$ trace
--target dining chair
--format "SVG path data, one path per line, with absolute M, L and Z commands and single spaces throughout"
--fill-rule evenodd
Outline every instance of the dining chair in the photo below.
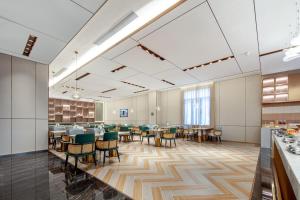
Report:
M 103 154 L 103 166 L 105 163 L 106 152 L 116 151 L 119 162 L 120 162 L 120 158 L 118 150 L 118 133 L 116 132 L 105 132 L 103 136 L 103 140 L 96 140 L 96 151 L 100 151 L 100 155 L 101 157 L 101 152 L 105 152 Z
M 154 132 L 150 132 L 150 131 L 149 127 L 145 126 L 142 126 L 141 129 L 141 135 L 142 139 L 141 140 L 141 144 L 143 143 L 143 139 L 146 138 L 147 138 L 148 144 L 150 144 L 150 138 L 153 138 L 154 139 L 156 135 L 155 134 Z
M 78 160 L 79 158 L 86 157 L 90 155 L 92 155 L 95 165 L 97 165 L 96 160 L 95 141 L 95 135 L 93 134 L 79 134 L 75 136 L 75 143 L 72 143 L 68 144 L 68 148 L 66 153 L 65 151 L 66 156 L 65 165 L 66 167 L 68 163 L 68 159 L 70 156 L 75 158 L 75 172 L 76 174 Z
M 163 139 L 164 141 L 165 139 L 165 148 L 168 140 L 170 143 L 170 149 L 171 147 L 171 143 L 172 139 L 174 142 L 175 148 L 176 146 L 176 136 L 177 128 L 171 128 L 170 127 L 169 132 L 165 133 L 163 133 L 161 139 L 161 144 Z

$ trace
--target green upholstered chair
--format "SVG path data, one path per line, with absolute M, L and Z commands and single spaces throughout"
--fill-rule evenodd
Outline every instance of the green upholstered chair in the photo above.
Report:
M 142 140 L 141 138 L 141 143 L 143 143 L 143 139 L 146 138 L 147 138 L 148 143 L 149 145 L 150 141 L 149 139 L 151 138 L 155 138 L 155 134 L 150 132 L 150 131 L 149 127 L 145 126 L 142 126 L 140 127 L 141 131 L 141 136 Z
M 105 132 L 103 136 L 103 140 L 97 140 L 96 143 L 96 150 L 100 151 L 100 156 L 102 151 L 103 153 L 104 151 L 103 158 L 103 166 L 105 163 L 106 152 L 107 152 L 115 150 L 117 154 L 119 162 L 120 162 L 120 159 L 118 149 L 118 133 L 116 132 Z
M 161 144 L 163 139 L 164 141 L 165 139 L 165 148 L 166 146 L 167 141 L 169 141 L 170 143 L 170 147 L 171 149 L 171 141 L 173 140 L 176 148 L 176 136 L 177 128 L 171 128 L 170 127 L 169 132 L 163 134 L 161 138 Z
M 86 157 L 90 155 L 92 155 L 94 160 L 95 165 L 97 164 L 96 161 L 95 142 L 95 135 L 93 134 L 79 134 L 75 136 L 75 143 L 68 144 L 67 152 L 65 153 L 66 155 L 65 167 L 67 165 L 69 156 L 71 156 L 75 158 L 75 172 L 76 172 L 78 160 L 78 158 L 82 157 Z

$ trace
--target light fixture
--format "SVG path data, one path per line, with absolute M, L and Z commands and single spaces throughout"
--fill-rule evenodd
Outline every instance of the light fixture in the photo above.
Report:
M 285 55 L 283 59 L 284 62 L 288 62 L 298 58 L 300 57 L 300 18 L 299 9 L 299 5 L 296 1 L 297 13 L 297 19 L 296 17 L 297 25 L 297 29 L 295 35 L 291 40 L 290 42 L 291 46 L 292 47 L 287 50 L 285 50 Z M 292 32 L 291 35 L 293 35 Z
M 153 0 L 138 10 L 134 12 L 137 17 L 133 19 L 130 23 L 126 25 L 106 39 L 102 42 L 92 47 L 85 53 L 80 57 L 78 61 L 78 66 L 73 63 L 69 66 L 67 68 L 63 73 L 58 76 L 56 76 L 49 80 L 49 88 L 56 84 L 63 79 L 71 74 L 76 70 L 83 66 L 95 58 L 109 49 L 140 29 L 147 24 L 154 20 L 159 16 L 173 9 L 185 0 Z
M 76 71 L 75 86 L 75 91 L 73 95 L 72 94 L 72 98 L 76 100 L 80 99 L 80 95 L 78 91 L 77 90 L 77 80 L 78 82 L 77 75 L 77 69 Z M 76 59 L 76 64 L 77 66 L 78 53 L 79 52 L 75 51 Z

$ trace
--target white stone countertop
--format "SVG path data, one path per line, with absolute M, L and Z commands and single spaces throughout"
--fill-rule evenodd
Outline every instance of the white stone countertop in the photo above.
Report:
M 287 151 L 286 148 L 286 144 L 281 140 L 284 138 L 273 135 L 273 138 L 274 140 L 280 155 L 287 175 L 289 179 L 297 199 L 300 200 L 300 155 L 293 154 Z

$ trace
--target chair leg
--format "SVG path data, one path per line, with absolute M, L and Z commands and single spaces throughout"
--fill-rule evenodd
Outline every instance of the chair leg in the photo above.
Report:
M 75 175 L 77 171 L 77 169 L 78 157 L 75 157 Z
M 148 146 L 150 142 L 149 140 L 149 137 L 147 138 L 148 142 Z
M 120 159 L 118 149 L 116 149 L 116 151 L 118 158 L 118 159 L 120 163 Z
M 141 137 L 141 145 L 143 142 L 144 137 Z
M 219 142 L 222 143 L 221 136 L 218 136 Z
M 104 151 L 103 160 L 103 165 L 105 165 L 105 163 L 106 151 Z
M 97 166 L 96 153 L 95 154 L 94 152 L 93 157 L 94 160 L 95 166 Z
M 65 166 L 66 167 L 68 163 L 68 157 L 70 156 L 66 155 Z
M 171 140 L 169 140 L 170 146 L 171 149 Z
M 176 139 L 174 137 L 174 144 L 176 148 Z
M 167 140 L 165 138 L 165 148 L 166 146 Z

